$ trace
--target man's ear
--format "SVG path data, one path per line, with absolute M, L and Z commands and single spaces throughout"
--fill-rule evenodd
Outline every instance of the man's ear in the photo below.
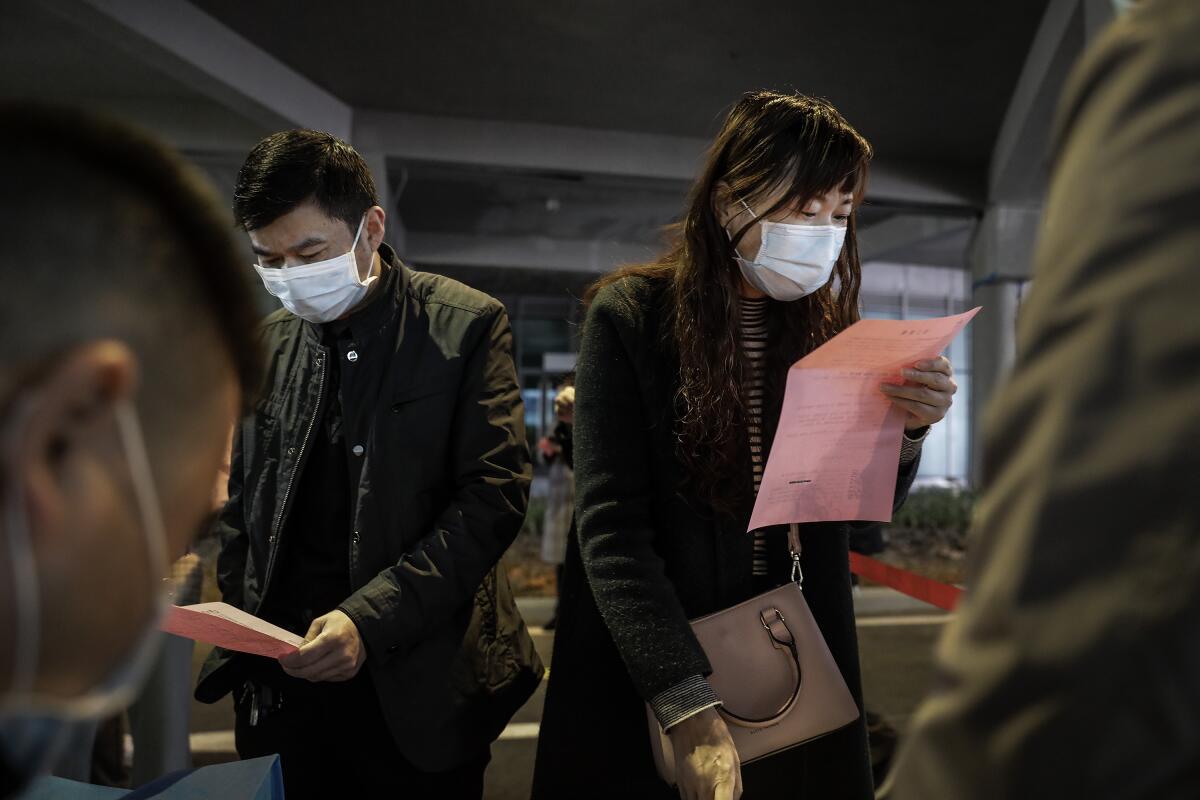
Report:
M 112 447 L 115 409 L 119 403 L 131 401 L 136 389 L 138 372 L 136 355 L 124 344 L 118 341 L 104 340 L 79 346 L 56 358 L 55 366 L 43 373 L 37 387 L 17 403 L 11 413 L 21 415 L 22 419 L 10 421 L 16 425 L 7 458 L 6 470 L 13 476 L 22 495 L 31 535 L 36 539 L 61 536 L 68 510 L 90 487 L 77 485 L 72 479 L 72 461 L 89 450 L 101 452 Z
M 377 205 L 368 209 L 364 229 L 364 236 L 367 240 L 370 253 L 374 253 L 383 242 L 386 232 L 386 211 L 381 207 Z

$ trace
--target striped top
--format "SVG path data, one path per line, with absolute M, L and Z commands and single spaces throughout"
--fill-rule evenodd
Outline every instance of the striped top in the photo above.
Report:
M 744 357 L 743 392 L 753 475 L 754 490 L 756 495 L 760 486 L 765 465 L 762 416 L 764 397 L 768 345 L 767 312 L 769 297 L 755 299 L 741 298 L 741 324 L 740 339 Z M 767 551 L 764 531 L 755 531 L 754 535 L 753 552 L 753 575 L 764 576 L 768 573 Z
M 763 412 L 768 345 L 767 320 L 769 298 L 755 299 L 742 298 L 740 341 L 745 361 L 743 390 L 755 493 L 759 490 L 765 467 Z M 666 730 L 706 709 L 722 704 L 704 675 L 695 675 L 651 698 L 650 704 L 660 724 Z M 905 468 L 919 455 L 928 427 L 915 435 L 905 432 L 900 459 L 901 468 Z M 765 532 L 754 531 L 753 574 L 756 578 L 768 575 Z

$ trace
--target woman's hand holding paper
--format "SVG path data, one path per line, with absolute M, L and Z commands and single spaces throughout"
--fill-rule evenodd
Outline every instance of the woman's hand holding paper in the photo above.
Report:
M 902 375 L 907 381 L 902 385 L 884 383 L 880 387 L 884 394 L 890 397 L 895 405 L 909 412 L 904 425 L 907 431 L 913 431 L 936 423 L 944 419 L 953 403 L 953 397 L 958 388 L 953 378 L 953 368 L 949 359 L 943 355 L 933 360 L 919 361 L 910 368 L 902 369 Z

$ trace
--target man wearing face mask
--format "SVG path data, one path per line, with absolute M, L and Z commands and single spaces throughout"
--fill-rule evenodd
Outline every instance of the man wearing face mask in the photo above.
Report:
M 223 431 L 234 421 L 242 388 L 256 385 L 256 357 L 240 344 L 253 330 L 254 312 L 224 220 L 208 190 L 177 157 L 127 127 L 72 112 L 27 106 L 0 107 L 0 171 L 7 189 L 0 197 L 1 272 L 0 339 L 5 343 L 0 378 L 0 797 L 8 797 L 52 760 L 67 723 L 93 720 L 119 711 L 132 700 L 156 651 L 168 564 L 183 553 L 207 512 L 211 487 L 221 456 Z
M 411 797 L 480 797 L 490 745 L 539 682 L 543 670 L 497 563 L 522 526 L 531 471 L 507 317 L 498 301 L 447 278 L 408 270 L 384 242 L 385 222 L 366 163 L 349 145 L 323 132 L 291 131 L 269 136 L 252 150 L 238 176 L 233 210 L 259 259 L 254 270 L 284 307 L 263 325 L 264 346 L 271 359 L 263 399 L 235 434 L 228 504 L 220 519 L 220 582 L 226 601 L 304 636 L 309 643 L 280 662 L 216 651 L 203 673 L 196 697 L 209 702 L 234 691 L 239 755 L 280 753 L 288 797 L 376 796 L 402 788 Z

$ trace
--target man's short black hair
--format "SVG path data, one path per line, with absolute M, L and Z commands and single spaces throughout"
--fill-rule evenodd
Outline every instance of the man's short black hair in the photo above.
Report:
M 147 427 L 178 425 L 190 402 L 227 377 L 231 367 L 246 396 L 258 391 L 262 366 L 256 333 L 258 318 L 246 267 L 234 242 L 229 219 L 210 184 L 178 155 L 149 135 L 123 123 L 78 110 L 25 103 L 0 104 L 0 172 L 6 183 L 0 198 L 0 281 L 0 340 L 5 344 L 0 376 L 8 396 L 57 355 L 85 342 L 110 338 L 125 342 L 140 359 L 142 376 L 139 397 Z
M 367 210 L 378 203 L 376 189 L 368 166 L 358 152 L 345 142 L 331 134 L 309 130 L 290 130 L 269 135 L 253 148 L 239 172 L 235 187 L 233 209 L 235 222 L 247 231 L 261 229 L 306 202 L 312 202 L 331 218 L 343 220 L 353 231 Z

